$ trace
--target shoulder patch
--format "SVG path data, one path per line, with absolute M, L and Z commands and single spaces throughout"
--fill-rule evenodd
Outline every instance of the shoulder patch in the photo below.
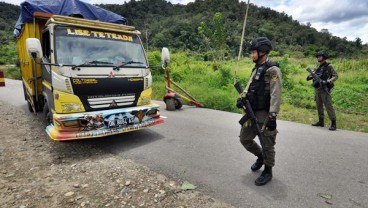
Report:
M 278 75 L 277 74 L 273 74 L 271 78 L 272 80 L 272 81 L 276 82 L 278 79 Z

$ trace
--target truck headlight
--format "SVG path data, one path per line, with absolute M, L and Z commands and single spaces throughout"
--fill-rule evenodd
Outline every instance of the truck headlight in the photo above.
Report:
M 70 121 L 64 121 L 63 123 L 65 127 L 67 127 L 71 128 L 72 127 L 76 128 L 80 127 L 79 122 L 78 120 L 72 120 Z

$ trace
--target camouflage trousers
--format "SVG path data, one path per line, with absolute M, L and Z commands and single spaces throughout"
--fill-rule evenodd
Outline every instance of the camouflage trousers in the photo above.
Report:
M 247 121 L 242 127 L 240 133 L 240 140 L 241 144 L 245 147 L 246 150 L 254 154 L 254 155 L 258 155 L 263 153 L 264 157 L 264 163 L 265 165 L 273 167 L 275 164 L 275 149 L 274 147 L 276 143 L 276 136 L 278 132 L 277 129 L 272 131 L 270 131 L 265 128 L 263 133 L 263 138 L 265 139 L 264 143 L 264 147 L 260 147 L 260 145 L 256 142 L 254 140 L 257 135 L 256 128 L 252 125 L 248 125 L 250 121 Z M 261 129 L 263 125 L 267 118 L 269 113 L 266 111 L 255 111 L 255 114 L 258 120 L 258 125 L 259 125 Z
M 332 99 L 330 93 L 327 89 L 316 89 L 315 96 L 316 104 L 319 118 L 322 119 L 324 119 L 324 105 L 326 108 L 326 110 L 330 120 L 336 120 L 335 111 L 332 104 Z

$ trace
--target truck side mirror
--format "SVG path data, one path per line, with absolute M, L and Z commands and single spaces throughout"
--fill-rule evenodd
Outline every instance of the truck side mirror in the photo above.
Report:
M 43 55 L 40 40 L 36 38 L 27 38 L 26 41 L 26 47 L 28 54 L 29 57 L 33 59 L 38 59 L 42 58 Z
M 168 48 L 164 47 L 162 48 L 161 59 L 163 68 L 166 68 L 167 65 L 170 61 L 170 57 Z

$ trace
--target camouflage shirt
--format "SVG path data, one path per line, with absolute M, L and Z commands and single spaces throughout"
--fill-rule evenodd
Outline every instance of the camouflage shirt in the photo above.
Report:
M 272 66 L 267 70 L 265 74 L 266 90 L 269 90 L 270 94 L 270 108 L 269 112 L 273 112 L 278 113 L 280 109 L 281 101 L 282 76 L 281 71 L 277 66 Z

